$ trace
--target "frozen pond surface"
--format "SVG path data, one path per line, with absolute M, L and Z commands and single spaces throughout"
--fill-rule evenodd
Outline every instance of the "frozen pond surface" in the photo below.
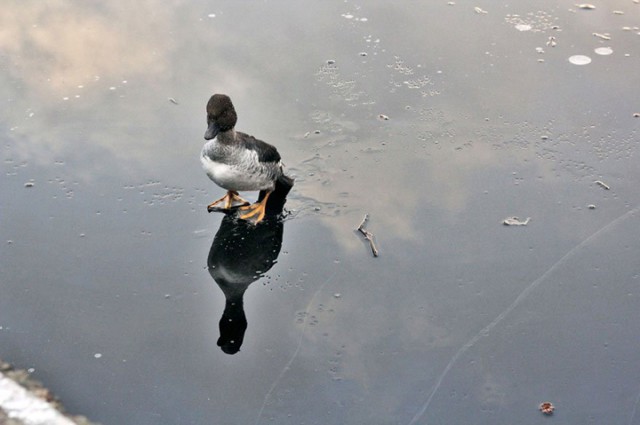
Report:
M 639 155 L 640 3 L 630 0 L 595 3 L 596 9 L 580 9 L 572 2 L 360 2 L 147 2 L 9 2 L 0 9 L 1 84 L 2 88 L 0 210 L 0 357 L 28 370 L 56 392 L 70 411 L 107 424 L 521 424 L 542 421 L 538 403 L 552 401 L 555 424 L 640 424 L 640 178 Z M 239 115 L 238 129 L 276 145 L 296 183 L 287 202 L 288 220 L 251 230 L 206 210 L 206 205 L 224 193 L 205 176 L 198 159 L 205 129 L 204 105 L 214 91 L 231 95 Z M 366 213 L 381 256 L 373 258 L 365 240 L 354 231 Z M 238 285 L 228 284 L 206 264 L 235 263 Z M 227 339 L 227 354 L 219 346 L 221 317 L 240 323 Z M 531 218 L 525 226 L 503 226 L 506 217 Z M 568 60 L 579 54 L 592 61 L 579 67 Z M 237 305 L 243 299 L 246 332 Z

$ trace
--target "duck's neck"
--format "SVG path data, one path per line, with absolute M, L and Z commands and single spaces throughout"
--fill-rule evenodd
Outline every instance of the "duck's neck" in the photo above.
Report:
M 226 144 L 234 142 L 236 138 L 236 133 L 235 129 L 231 129 L 223 132 L 219 132 L 217 136 L 217 140 L 221 143 Z

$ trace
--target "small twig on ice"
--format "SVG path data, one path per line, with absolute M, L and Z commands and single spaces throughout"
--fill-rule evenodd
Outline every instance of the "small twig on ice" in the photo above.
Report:
M 374 235 L 370 232 L 364 229 L 365 224 L 368 220 L 368 214 L 365 214 L 365 215 L 362 221 L 358 227 L 356 231 L 360 232 L 369 243 L 372 253 L 374 257 L 378 257 L 378 251 L 376 247 L 373 239 Z

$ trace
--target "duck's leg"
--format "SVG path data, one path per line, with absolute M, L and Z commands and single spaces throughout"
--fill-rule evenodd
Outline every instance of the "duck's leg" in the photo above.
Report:
M 257 215 L 257 216 L 253 222 L 256 224 L 263 220 L 266 212 L 266 205 L 271 191 L 267 191 L 264 197 L 261 201 L 248 206 L 244 206 L 239 209 L 242 210 L 250 210 L 246 214 L 240 215 L 239 219 L 240 218 L 246 220 Z
M 238 192 L 234 191 L 228 191 L 223 197 L 215 201 L 207 206 L 207 210 L 210 212 L 216 205 L 224 201 L 224 209 L 230 209 L 234 202 L 239 202 L 243 205 L 249 205 L 249 202 L 239 196 Z

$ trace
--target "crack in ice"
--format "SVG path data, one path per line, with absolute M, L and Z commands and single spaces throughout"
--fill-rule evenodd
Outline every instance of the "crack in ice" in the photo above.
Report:
M 470 349 L 481 337 L 485 336 L 497 325 L 517 306 L 525 299 L 527 295 L 531 292 L 552 273 L 563 264 L 576 252 L 596 238 L 601 234 L 604 233 L 639 210 L 640 206 L 636 206 L 635 208 L 618 217 L 596 231 L 571 249 L 540 276 L 526 287 L 511 304 L 488 325 L 481 330 L 466 343 L 454 354 L 449 362 L 430 391 L 426 401 L 419 411 L 407 425 L 415 425 L 426 412 L 429 407 L 434 396 L 448 373 L 460 356 Z M 632 418 L 633 419 L 638 401 L 636 401 Z M 638 400 L 640 400 L 639 394 Z
M 284 375 L 288 370 L 300 351 L 303 337 L 309 321 L 309 317 L 305 317 L 304 324 L 299 336 L 296 348 L 290 358 L 274 381 L 265 395 L 264 399 L 254 425 L 258 425 L 271 394 L 275 389 Z M 335 270 L 333 274 L 319 286 L 305 308 L 305 311 L 308 312 L 316 297 L 320 292 L 335 276 L 338 270 Z

